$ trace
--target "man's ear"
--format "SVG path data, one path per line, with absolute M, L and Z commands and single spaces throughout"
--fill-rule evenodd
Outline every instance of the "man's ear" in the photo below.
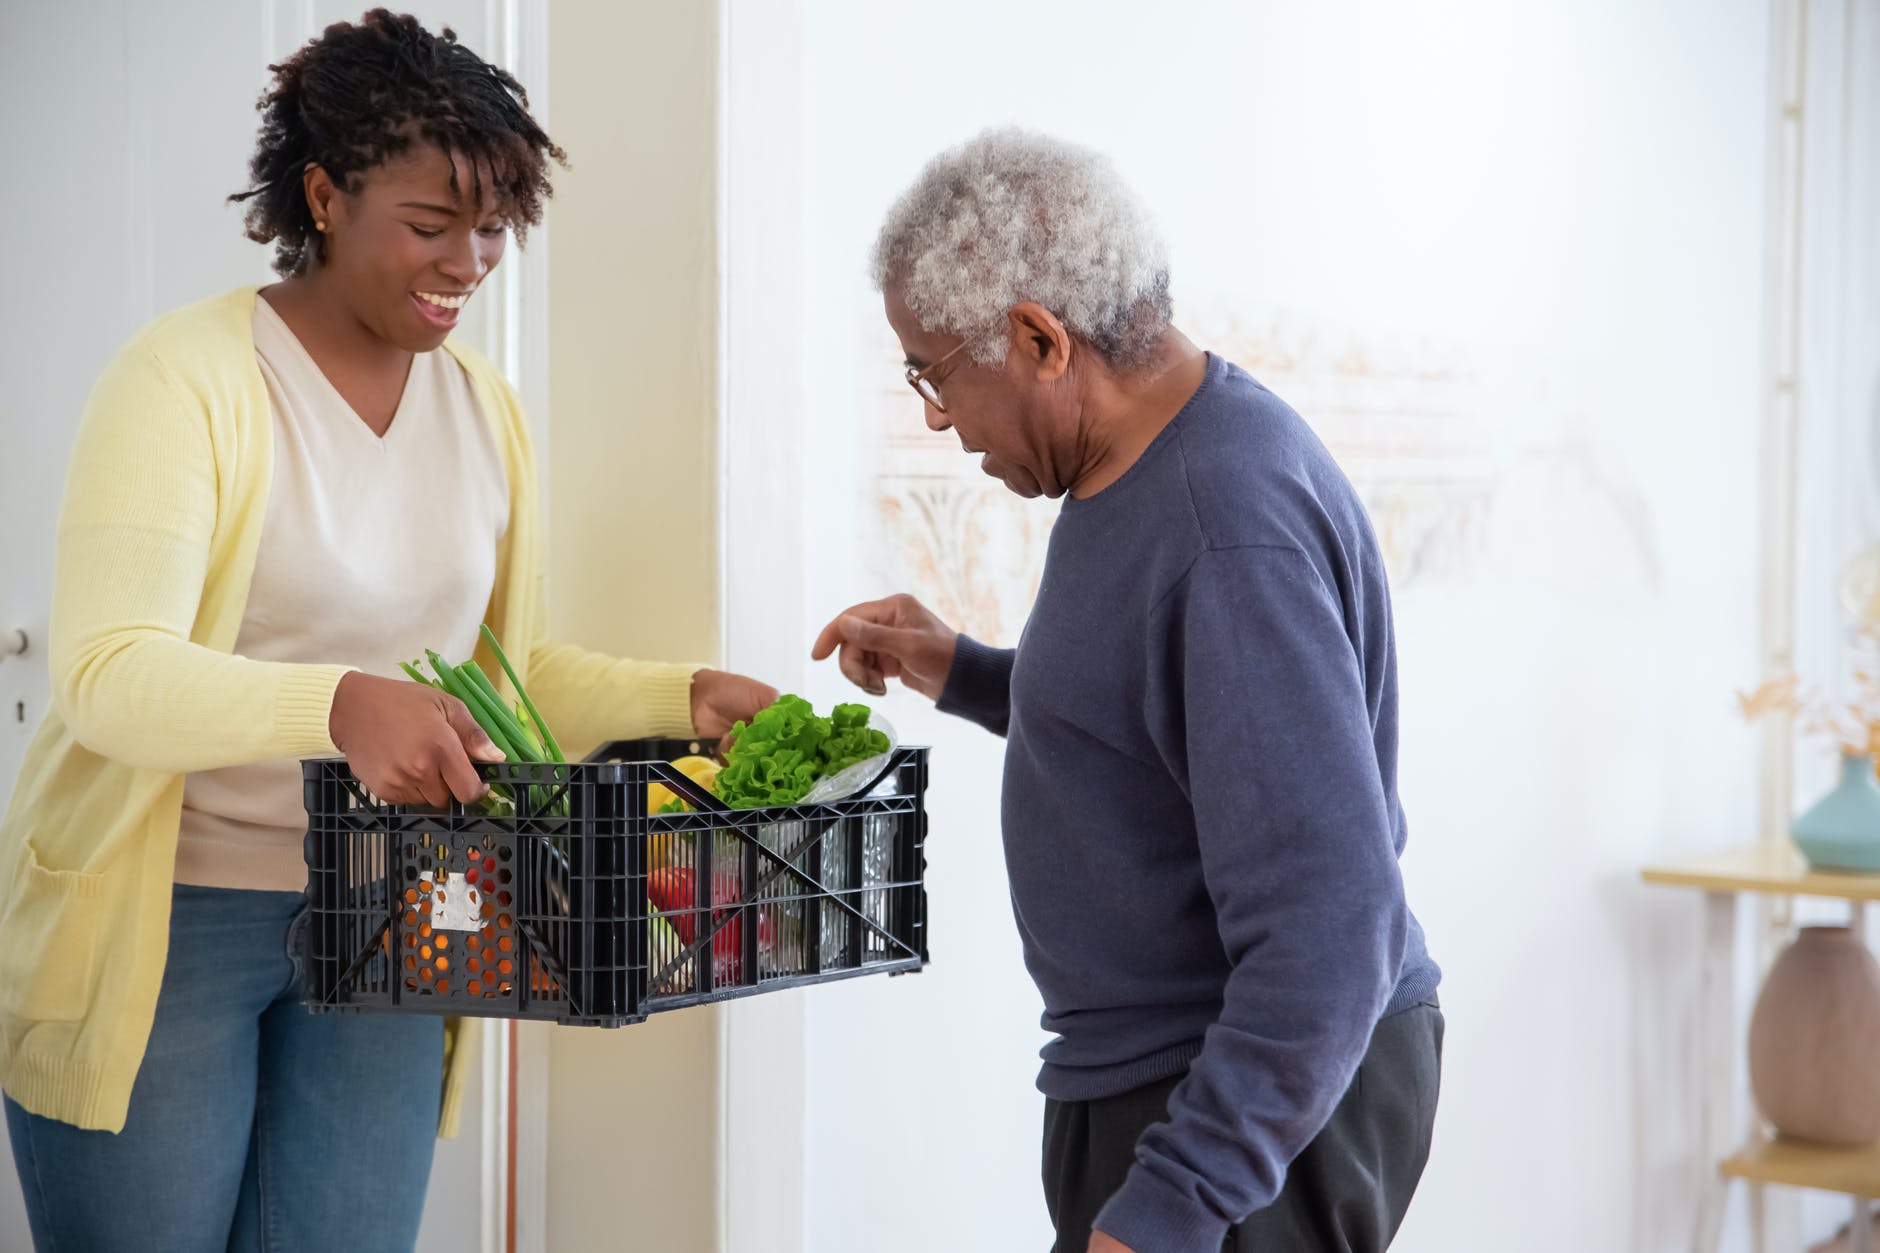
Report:
M 1009 311 L 1011 346 L 1039 382 L 1054 382 L 1069 369 L 1072 338 L 1067 328 L 1049 309 L 1035 301 L 1021 301 Z

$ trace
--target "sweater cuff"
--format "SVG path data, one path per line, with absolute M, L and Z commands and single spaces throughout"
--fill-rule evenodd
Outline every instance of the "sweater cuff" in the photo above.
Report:
M 1010 651 L 991 648 L 962 633 L 957 638 L 955 656 L 946 681 L 936 706 L 939 712 L 966 717 L 978 722 L 1003 721 L 1008 705 L 1012 658 Z
M 337 686 L 343 677 L 355 669 L 349 666 L 288 664 L 282 666 L 275 702 L 275 732 L 283 749 L 282 756 L 305 758 L 337 755 L 339 750 L 331 738 L 330 723 L 332 706 Z
M 694 676 L 709 666 L 688 663 L 650 663 L 635 675 L 635 686 L 640 716 L 638 723 L 648 728 L 647 733 L 655 737 L 688 739 L 697 736 L 692 714 L 691 692 Z
M 1190 1253 L 1194 1250 L 1221 1248 L 1231 1225 L 1201 1203 L 1138 1164 L 1132 1167 L 1123 1185 L 1100 1210 L 1093 1226 L 1138 1253 Z

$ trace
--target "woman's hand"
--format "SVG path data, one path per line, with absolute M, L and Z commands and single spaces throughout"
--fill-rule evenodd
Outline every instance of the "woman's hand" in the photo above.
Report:
M 339 680 L 329 715 L 329 734 L 357 776 L 374 795 L 389 803 L 445 807 L 453 796 L 466 805 L 480 799 L 488 789 L 470 762 L 504 760 L 504 756 L 473 719 L 461 701 L 428 685 L 352 672 Z
M 740 721 L 749 722 L 758 712 L 774 703 L 779 695 L 776 689 L 755 679 L 722 671 L 706 669 L 694 674 L 691 690 L 691 711 L 695 732 L 699 737 L 721 740 L 721 748 L 729 748 L 728 735 L 733 725 Z
M 885 679 L 898 677 L 904 685 L 937 702 L 945 686 L 957 649 L 958 633 L 912 596 L 899 595 L 851 607 L 829 624 L 815 642 L 811 658 L 820 662 L 839 650 L 839 669 L 857 686 L 877 697 L 886 694 Z

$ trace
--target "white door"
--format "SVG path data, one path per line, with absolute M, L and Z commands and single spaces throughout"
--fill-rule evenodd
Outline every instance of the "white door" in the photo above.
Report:
M 107 359 L 136 329 L 159 313 L 243 283 L 269 281 L 268 252 L 244 239 L 228 194 L 243 187 L 267 67 L 334 20 L 358 18 L 365 4 L 274 0 L 68 0 L 0 6 L 0 167 L 12 171 L 8 229 L 0 234 L 0 371 L 7 388 L 0 414 L 0 632 L 21 625 L 32 641 L 28 656 L 0 661 L 0 799 L 10 794 L 27 739 L 49 700 L 44 650 L 55 517 L 71 441 L 87 392 Z M 458 1250 L 499 1247 L 500 1213 L 483 1187 L 486 1139 L 496 1130 L 483 1116 L 482 1083 L 472 1083 L 463 1135 L 439 1146 L 421 1248 Z M 492 59 L 514 63 L 519 4 L 434 0 L 413 7 L 432 27 L 449 22 L 466 44 Z M 0 1250 L 29 1248 L 23 1208 L 4 1137 L 0 1135 Z M 512 326 L 479 322 L 465 328 L 497 361 L 514 360 Z M 512 249 L 506 282 L 516 282 Z

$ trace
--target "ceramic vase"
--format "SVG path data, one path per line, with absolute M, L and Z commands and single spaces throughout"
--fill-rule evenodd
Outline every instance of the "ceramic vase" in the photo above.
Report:
M 1780 1134 L 1793 1139 L 1838 1146 L 1865 1146 L 1880 1140 L 1880 967 L 1863 943 L 1848 927 L 1805 927 L 1773 965 L 1752 1014 L 1748 1054 L 1751 1085 L 1759 1109 Z
M 1811 865 L 1819 869 L 1880 872 L 1880 780 L 1876 776 L 1873 756 L 1844 754 L 1839 784 L 1795 820 L 1790 831 L 1796 844 Z

